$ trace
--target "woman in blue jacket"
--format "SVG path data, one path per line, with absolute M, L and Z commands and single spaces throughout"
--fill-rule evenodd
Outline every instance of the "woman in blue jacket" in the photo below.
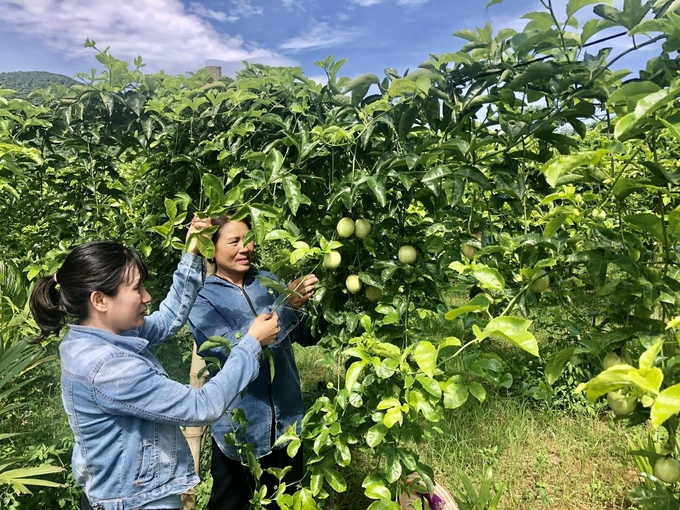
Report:
M 185 254 L 173 276 L 173 283 L 168 295 L 153 314 L 145 315 L 152 296 L 143 287 L 148 270 L 134 251 L 112 241 L 98 241 L 76 246 L 55 274 L 40 280 L 31 295 L 31 311 L 42 332 L 39 341 L 61 330 L 67 317 L 75 318 L 60 344 L 62 399 L 75 440 L 71 470 L 84 491 L 82 508 L 103 510 L 178 509 L 182 507 L 180 495 L 198 483 L 191 454 L 180 427 L 208 425 L 223 415 L 228 405 L 258 373 L 261 348 L 273 342 L 279 330 L 277 314 L 263 315 L 246 331 L 238 347 L 234 349 L 224 370 L 199 390 L 171 380 L 148 348 L 160 344 L 178 331 L 185 322 L 203 280 L 203 261 L 195 252 Z M 194 219 L 190 233 L 208 226 L 210 221 Z
M 307 324 L 307 317 L 300 308 L 312 295 L 318 279 L 312 274 L 292 282 L 288 287 L 296 292 L 287 297 L 264 285 L 260 277 L 279 281 L 272 274 L 251 268 L 254 246 L 252 241 L 244 244 L 244 239 L 250 230 L 249 224 L 244 221 L 231 221 L 228 215 L 211 221 L 220 228 L 214 235 L 216 272 L 206 279 L 189 316 L 189 324 L 199 347 L 211 336 L 222 336 L 232 344 L 232 350 L 242 342 L 244 334 L 258 315 L 277 309 L 279 316 L 280 333 L 270 347 L 274 369 L 273 379 L 267 359 L 260 362 L 260 374 L 233 403 L 232 408 L 242 410 L 247 421 L 245 432 L 229 413 L 211 425 L 213 451 L 211 469 L 214 487 L 207 507 L 211 510 L 246 510 L 254 493 L 255 480 L 235 446 L 227 443 L 224 436 L 235 432 L 237 443 L 250 443 L 263 469 L 292 467 L 283 480 L 291 490 L 302 477 L 303 469 L 301 448 L 294 459 L 288 457 L 285 447 L 274 448 L 274 444 L 288 426 L 295 423 L 300 434 L 304 409 L 299 376 L 292 348 L 293 341 L 305 346 L 316 343 Z M 201 352 L 202 356 L 218 358 L 222 365 L 222 371 L 232 355 L 220 347 Z M 267 497 L 272 497 L 278 480 L 266 472 L 259 481 L 267 487 Z

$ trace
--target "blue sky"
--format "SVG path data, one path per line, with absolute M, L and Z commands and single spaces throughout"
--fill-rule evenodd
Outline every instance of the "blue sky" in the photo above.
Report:
M 81 48 L 86 38 L 94 40 L 101 49 L 110 45 L 112 55 L 130 62 L 138 55 L 143 56 L 148 73 L 162 69 L 172 74 L 196 70 L 207 64 L 222 65 L 224 74 L 232 74 L 245 60 L 273 65 L 300 65 L 308 76 L 321 79 L 322 71 L 313 64 L 331 54 L 348 60 L 340 74 L 351 77 L 370 72 L 383 76 L 383 68 L 391 67 L 402 73 L 407 69 L 414 69 L 430 55 L 456 51 L 466 42 L 452 36 L 456 30 L 480 27 L 490 21 L 495 31 L 508 27 L 521 30 L 526 22 L 520 16 L 533 10 L 543 10 L 538 0 L 506 0 L 487 9 L 488 0 L 92 0 L 0 0 L 0 72 L 43 70 L 72 76 L 78 72 L 86 72 L 96 66 L 92 50 Z M 655 54 L 648 50 L 624 62 L 626 67 L 637 69 Z M 564 13 L 565 0 L 553 0 L 558 13 Z M 591 5 L 581 10 L 581 17 L 593 17 Z

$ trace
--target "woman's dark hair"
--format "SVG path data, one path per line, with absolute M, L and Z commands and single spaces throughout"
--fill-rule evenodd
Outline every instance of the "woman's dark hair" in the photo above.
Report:
M 219 227 L 217 231 L 212 235 L 212 240 L 215 245 L 218 241 L 223 226 L 228 223 L 232 221 L 233 213 L 229 213 L 222 216 L 211 220 L 213 226 L 217 225 Z M 237 221 L 244 223 L 249 228 L 247 229 L 252 229 L 250 219 L 246 217 L 246 218 Z
M 42 333 L 32 342 L 40 342 L 52 333 L 58 333 L 64 324 L 66 316 L 74 317 L 80 322 L 88 317 L 88 303 L 92 292 L 99 291 L 109 296 L 115 296 L 121 284 L 135 274 L 133 269 L 138 269 L 142 282 L 148 277 L 148 270 L 138 254 L 133 250 L 113 241 L 96 241 L 80 245 L 73 249 L 57 272 L 53 275 L 40 279 L 36 284 L 30 296 L 30 308 L 34 318 Z

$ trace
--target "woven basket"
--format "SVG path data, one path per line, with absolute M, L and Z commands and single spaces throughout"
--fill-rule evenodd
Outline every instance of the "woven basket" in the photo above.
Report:
M 438 510 L 458 510 L 458 507 L 453 497 L 449 492 L 439 481 L 435 479 L 433 487 L 433 495 L 438 497 L 443 503 Z M 418 491 L 414 489 L 410 494 L 406 493 L 402 494 L 399 500 L 400 505 L 403 510 L 415 510 L 414 502 L 420 497 L 423 501 L 423 509 L 430 508 L 427 499 Z M 415 484 L 420 482 L 420 476 L 414 473 L 409 476 L 406 481 L 406 485 Z M 417 484 L 422 486 L 422 483 Z

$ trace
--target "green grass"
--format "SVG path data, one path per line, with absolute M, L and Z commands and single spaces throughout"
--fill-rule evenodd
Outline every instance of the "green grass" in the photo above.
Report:
M 434 467 L 436 474 L 443 484 L 451 489 L 460 485 L 458 473 L 463 472 L 478 486 L 487 468 L 493 469 L 495 482 L 508 484 L 501 501 L 506 508 L 539 509 L 613 509 L 626 508 L 626 492 L 636 484 L 637 475 L 632 457 L 626 455 L 628 432 L 621 422 L 613 422 L 607 412 L 595 419 L 582 413 L 571 414 L 560 411 L 539 408 L 521 399 L 491 396 L 480 409 L 466 408 L 449 413 L 447 420 L 452 432 L 450 436 L 437 435 L 421 449 L 421 458 Z

